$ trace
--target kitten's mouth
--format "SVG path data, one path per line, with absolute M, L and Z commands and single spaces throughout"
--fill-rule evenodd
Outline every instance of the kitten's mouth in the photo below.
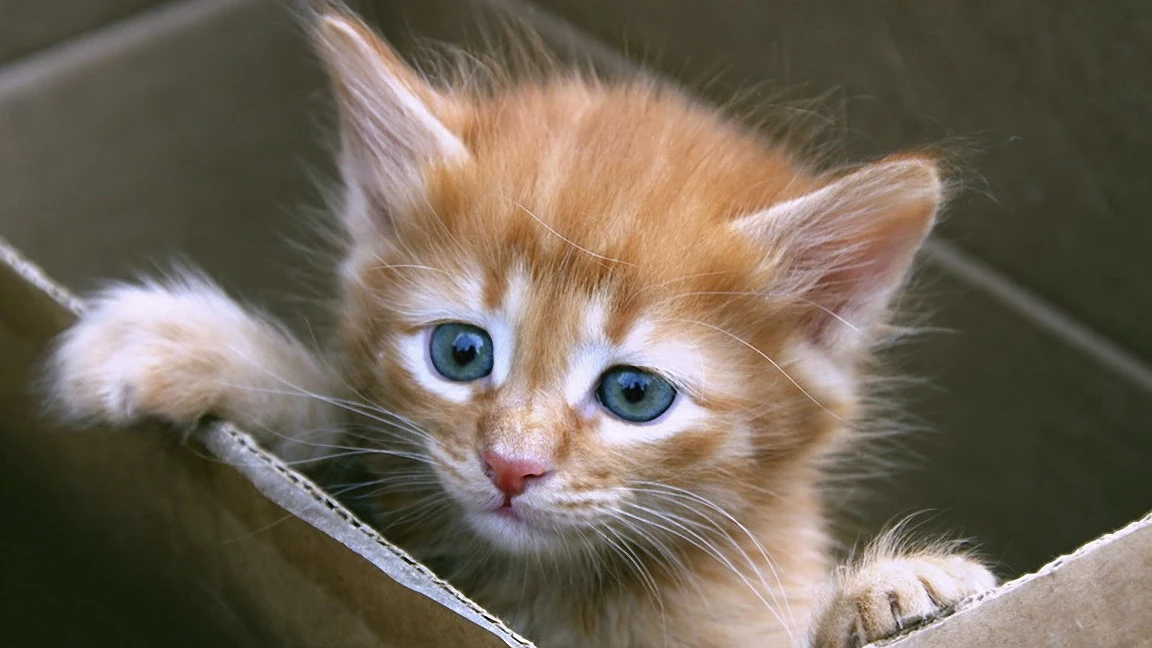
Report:
M 465 517 L 472 528 L 493 547 L 513 555 L 551 553 L 567 548 L 566 533 L 556 523 L 547 502 L 539 502 L 513 497 L 494 498 L 479 506 L 471 507 Z
M 506 496 L 502 504 L 494 510 L 495 514 L 505 519 L 513 520 L 519 522 L 524 522 L 520 514 L 513 505 L 511 497 Z
M 468 517 L 475 529 L 496 546 L 512 552 L 537 551 L 547 548 L 552 540 L 552 534 L 548 533 L 547 525 L 542 525 L 538 515 L 532 511 L 530 506 L 513 498 L 507 498 L 477 510 Z

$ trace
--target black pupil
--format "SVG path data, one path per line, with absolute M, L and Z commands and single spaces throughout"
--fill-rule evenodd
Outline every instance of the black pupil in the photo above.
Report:
M 619 377 L 618 382 L 622 394 L 626 401 L 633 404 L 641 402 L 645 398 L 649 380 L 645 377 L 634 373 L 626 373 Z
M 478 334 L 467 332 L 463 332 L 458 334 L 453 342 L 452 349 L 452 355 L 453 359 L 458 365 L 463 366 L 467 365 L 475 359 L 483 345 L 483 342 Z

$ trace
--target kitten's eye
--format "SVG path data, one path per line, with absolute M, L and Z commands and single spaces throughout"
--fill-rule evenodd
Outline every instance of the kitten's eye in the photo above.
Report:
M 676 389 L 664 379 L 652 373 L 633 367 L 621 366 L 612 368 L 604 374 L 596 391 L 597 400 L 611 413 L 628 422 L 641 423 L 655 420 L 670 408 L 676 397 Z
M 446 379 L 459 382 L 468 382 L 482 378 L 490 374 L 493 368 L 493 351 L 491 338 L 487 332 L 478 327 L 461 323 L 446 323 L 436 327 L 431 335 L 430 356 L 434 368 Z

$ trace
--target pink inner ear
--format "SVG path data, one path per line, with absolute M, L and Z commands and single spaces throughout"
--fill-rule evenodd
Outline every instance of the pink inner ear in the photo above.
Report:
M 365 24 L 356 18 L 336 12 L 320 16 L 316 29 L 317 44 L 329 71 L 340 110 L 342 143 L 341 170 L 347 194 L 344 218 L 349 231 L 358 239 L 368 240 L 391 231 L 390 219 L 419 201 L 424 190 L 422 173 L 426 166 L 466 160 L 469 154 L 462 142 L 441 120 L 433 109 L 447 105 L 434 88 L 428 84 Z
M 901 285 L 914 256 L 932 226 L 942 187 L 935 168 L 930 162 L 914 158 L 899 158 L 869 165 L 811 193 L 773 207 L 736 223 L 741 232 L 755 237 L 773 251 L 773 258 L 786 260 L 779 270 L 782 290 L 804 299 L 812 308 L 806 324 L 812 341 L 828 348 L 854 349 L 882 318 L 894 293 Z
M 894 292 L 900 285 L 925 233 L 922 224 L 912 219 L 891 219 L 906 221 L 886 225 L 898 225 L 868 232 L 869 238 L 845 243 L 847 249 L 826 249 L 816 254 L 823 262 L 812 263 L 813 268 L 826 268 L 810 287 L 808 297 L 816 308 L 808 323 L 812 341 L 823 346 L 833 345 L 838 337 L 861 335 L 873 325 L 887 306 Z

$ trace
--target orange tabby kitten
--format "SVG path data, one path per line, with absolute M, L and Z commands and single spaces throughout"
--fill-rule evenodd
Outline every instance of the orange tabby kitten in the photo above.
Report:
M 363 445 L 379 487 L 377 523 L 392 539 L 541 646 L 851 646 L 866 643 L 995 584 L 985 567 L 948 551 L 878 552 L 862 564 L 833 572 L 819 486 L 822 467 L 858 413 L 858 384 L 875 336 L 943 197 L 935 161 L 918 155 L 895 156 L 842 173 L 817 174 L 789 154 L 673 90 L 645 81 L 614 84 L 570 74 L 483 90 L 432 87 L 356 18 L 332 10 L 316 19 L 316 40 L 333 78 L 342 124 L 343 221 L 349 240 L 342 268 L 343 300 L 335 352 L 321 357 L 268 319 L 241 307 L 203 278 L 109 289 L 62 339 L 52 361 L 54 397 L 71 417 L 125 424 L 151 415 L 186 427 L 208 412 L 248 426 L 287 459 L 308 459 L 339 443 Z

